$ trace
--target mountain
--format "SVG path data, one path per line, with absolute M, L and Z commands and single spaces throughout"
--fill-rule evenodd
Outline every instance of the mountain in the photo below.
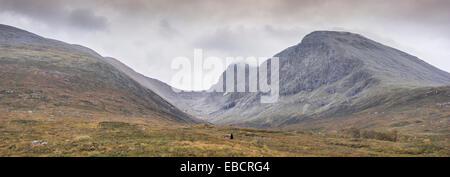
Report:
M 424 62 L 416 57 L 366 38 L 358 34 L 346 32 L 324 31 L 317 31 L 309 34 L 297 45 L 287 48 L 274 56 L 279 58 L 280 98 L 278 102 L 269 104 L 260 103 L 261 93 L 213 93 L 195 92 L 178 94 L 179 103 L 189 103 L 188 109 L 195 115 L 216 124 L 223 125 L 230 124 L 255 127 L 276 127 L 301 124 L 305 122 L 311 122 L 305 128 L 312 127 L 317 120 L 324 122 L 331 122 L 332 117 L 347 117 L 376 108 L 384 108 L 391 103 L 413 105 L 415 102 L 398 102 L 398 100 L 410 100 L 435 88 L 442 91 L 444 97 L 433 100 L 428 100 L 427 104 L 433 106 L 450 100 L 446 95 L 448 88 L 443 86 L 450 85 L 450 74 Z M 249 67 L 244 65 L 231 65 L 226 71 L 237 69 L 232 67 Z M 418 110 L 418 107 L 407 107 L 412 110 Z M 445 107 L 444 111 L 446 116 L 449 109 Z M 398 111 L 394 110 L 392 116 L 397 115 Z M 246 68 L 246 77 L 248 80 L 248 68 Z M 226 76 L 225 71 L 222 77 Z M 361 126 L 368 126 L 369 123 Z M 263 63 L 260 67 L 267 64 Z
M 151 90 L 143 86 L 107 62 L 105 58 L 88 48 L 78 45 L 74 45 L 55 40 L 45 38 L 17 28 L 5 25 L 0 25 L 0 108 L 8 113 L 17 112 L 25 112 L 50 118 L 57 116 L 88 117 L 119 115 L 127 117 L 133 116 L 179 123 L 197 123 L 198 121 L 178 109 Z

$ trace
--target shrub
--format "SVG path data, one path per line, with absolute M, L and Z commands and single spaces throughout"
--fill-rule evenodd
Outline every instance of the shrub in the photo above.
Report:
M 398 138 L 398 132 L 396 131 L 392 131 L 382 132 L 370 130 L 361 130 L 357 128 L 350 128 L 345 130 L 345 133 L 352 138 L 356 138 L 373 139 L 381 140 L 386 141 L 391 141 L 396 142 Z
M 128 123 L 122 122 L 100 122 L 99 125 L 102 128 L 123 128 L 130 127 L 132 126 Z
M 400 122 L 394 123 L 389 126 L 394 127 L 400 127 L 405 126 L 411 124 L 410 122 L 406 121 L 402 121 Z
M 351 128 L 346 131 L 349 136 L 353 138 L 360 138 L 361 136 L 361 130 L 357 128 Z
M 374 139 L 386 141 L 391 141 L 396 142 L 397 140 L 398 135 L 397 131 L 381 132 L 379 132 L 371 130 L 369 131 L 362 131 L 361 133 L 361 137 L 363 138 L 370 139 Z

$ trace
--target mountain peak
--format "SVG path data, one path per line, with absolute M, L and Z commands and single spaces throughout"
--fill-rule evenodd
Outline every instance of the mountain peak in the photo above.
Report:
M 307 43 L 305 44 L 312 43 L 348 43 L 357 41 L 359 41 L 355 43 L 366 42 L 370 42 L 368 41 L 375 42 L 359 34 L 349 32 L 341 31 L 315 31 L 306 35 L 303 39 L 301 43 Z
M 345 31 L 313 31 L 305 36 L 305 38 L 313 38 L 317 39 L 324 38 L 351 38 L 368 39 L 363 36 L 359 34 Z
M 345 31 L 335 31 L 321 30 L 317 30 L 319 31 L 314 31 L 308 34 L 307 36 L 327 36 L 331 37 L 334 36 L 362 36 L 358 34 Z

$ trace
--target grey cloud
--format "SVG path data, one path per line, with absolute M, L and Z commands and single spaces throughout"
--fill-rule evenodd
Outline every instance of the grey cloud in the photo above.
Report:
M 91 10 L 85 9 L 77 9 L 73 11 L 68 15 L 68 22 L 73 26 L 85 29 L 101 30 L 107 28 L 107 19 L 104 17 L 100 16 L 96 16 Z
M 150 1 L 140 0 L 130 0 L 126 1 L 118 0 L 95 0 L 96 3 L 121 11 L 123 15 L 131 15 L 135 14 L 142 15 L 142 13 L 162 15 L 184 19 L 208 20 L 231 20 L 263 18 L 285 18 L 289 20 L 325 20 L 343 18 L 347 18 L 352 15 L 356 16 L 360 15 L 377 16 L 381 18 L 386 18 L 393 17 L 399 19 L 414 21 L 415 20 L 429 20 L 433 21 L 448 17 L 448 10 L 450 6 L 450 1 L 446 0 L 407 0 L 385 1 L 335 0 L 279 0 L 275 1 L 269 0 L 229 0 L 225 1 L 213 0 L 193 0 L 189 1 L 169 0 L 154 0 Z
M 62 17 L 61 15 L 65 11 L 60 7 L 64 6 L 60 2 L 62 1 L 54 0 L 32 1 L 28 0 L 0 0 L 0 11 L 14 13 L 23 15 L 41 20 L 52 21 L 60 21 Z
M 235 29 L 231 29 L 230 27 L 217 28 L 214 32 L 206 34 L 198 38 L 192 45 L 198 48 L 220 51 L 234 54 L 244 52 L 248 53 L 250 49 L 251 51 L 253 41 L 251 40 L 256 34 L 242 27 L 239 27 Z
M 263 28 L 264 32 L 273 37 L 276 38 L 281 39 L 279 40 L 295 39 L 299 42 L 301 39 L 303 33 L 303 35 L 309 31 L 308 30 L 298 27 L 293 27 L 287 28 L 279 27 L 271 25 L 265 25 Z
M 21 15 L 27 17 L 33 20 L 37 20 L 50 26 L 61 27 L 73 27 L 86 30 L 103 30 L 107 28 L 107 19 L 104 17 L 96 15 L 92 10 L 75 6 L 70 6 L 61 0 L 0 0 L 0 11 Z
M 83 27 L 90 28 L 87 24 L 92 24 L 89 22 L 98 22 L 103 25 L 93 25 L 93 29 L 100 29 L 105 27 L 105 17 L 96 16 L 100 14 L 89 13 L 77 18 L 71 18 L 71 13 L 75 13 L 81 10 L 75 10 L 71 11 L 70 9 L 79 9 L 84 10 L 88 8 L 105 9 L 115 13 L 118 13 L 125 18 L 141 18 L 148 21 L 149 16 L 161 17 L 168 21 L 189 21 L 193 22 L 202 21 L 208 21 L 228 23 L 236 21 L 253 20 L 257 20 L 264 19 L 281 22 L 289 22 L 304 21 L 318 23 L 325 23 L 331 20 L 338 21 L 346 21 L 350 18 L 367 18 L 367 20 L 372 20 L 376 19 L 390 21 L 394 20 L 414 23 L 418 22 L 430 25 L 444 26 L 450 22 L 450 16 L 448 12 L 450 7 L 450 1 L 446 0 L 430 0 L 426 1 L 420 0 L 374 1 L 346 0 L 280 0 L 275 1 L 265 0 L 229 0 L 225 1 L 211 0 L 193 0 L 189 1 L 167 0 L 153 0 L 149 1 L 143 0 L 81 0 L 77 1 L 51 0 L 0 0 L 2 5 L 0 9 L 7 10 L 11 10 L 32 17 L 47 21 L 75 20 L 71 24 L 75 24 Z M 79 18 L 85 19 L 85 22 L 79 21 Z
M 168 23 L 170 22 L 164 19 L 159 21 L 159 30 L 160 34 L 164 36 L 164 37 L 168 37 L 170 38 L 180 33 L 179 32 L 179 31 L 170 24 L 172 23 Z
M 207 53 L 220 56 L 218 57 L 225 57 L 229 56 L 234 57 L 239 56 L 248 57 L 246 56 L 267 57 L 272 56 L 281 50 L 285 48 L 300 42 L 301 38 L 306 32 L 299 28 L 285 28 L 268 25 L 248 27 L 248 26 L 239 25 L 237 26 L 227 26 L 218 28 L 212 31 L 209 31 L 195 39 L 191 45 L 196 48 L 204 49 Z
M 219 29 L 213 33 L 203 36 L 194 43 L 194 45 L 200 48 L 207 48 L 215 50 L 234 50 L 240 48 L 238 41 L 236 37 L 231 30 L 225 28 L 223 29 Z

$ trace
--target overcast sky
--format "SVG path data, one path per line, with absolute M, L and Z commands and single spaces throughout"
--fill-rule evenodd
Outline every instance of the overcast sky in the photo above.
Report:
M 290 46 L 297 44 L 307 34 L 316 30 L 337 30 L 358 33 L 389 46 L 396 48 L 416 56 L 441 69 L 450 72 L 450 0 L 405 0 L 387 1 L 375 0 L 371 1 L 350 0 L 334 1 L 320 0 L 200 0 L 68 0 L 0 0 L 0 23 L 15 26 L 43 36 L 71 43 L 80 44 L 95 50 L 102 55 L 116 58 L 144 75 L 170 83 L 174 71 L 170 69 L 171 60 L 179 55 L 193 58 L 194 48 L 203 48 L 205 56 L 246 56 L 269 57 Z

